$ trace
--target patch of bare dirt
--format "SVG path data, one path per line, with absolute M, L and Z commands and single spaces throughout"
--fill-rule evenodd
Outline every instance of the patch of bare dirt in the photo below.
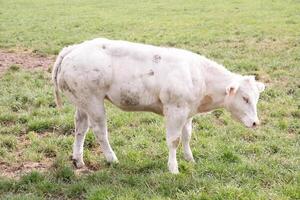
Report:
M 25 161 L 21 163 L 15 164 L 9 164 L 4 162 L 0 162 L 0 177 L 5 177 L 12 178 L 17 180 L 25 174 L 29 173 L 33 171 L 44 172 L 48 172 L 50 169 L 54 167 L 54 159 L 53 159 L 46 158 L 41 161 L 37 162 L 29 161 Z M 98 170 L 98 169 L 91 168 L 90 166 L 84 166 L 83 168 L 77 169 L 74 166 L 74 173 L 78 176 L 92 173 Z
M 50 170 L 54 167 L 54 159 L 46 158 L 41 161 L 37 162 L 30 161 L 26 161 L 16 164 L 11 164 L 3 162 L 0 162 L 0 177 L 6 177 L 10 178 L 17 179 L 17 180 L 25 174 L 29 173 L 33 171 L 44 172 L 46 172 Z M 96 169 L 89 167 L 91 166 L 84 166 L 83 168 L 77 169 L 74 166 L 74 173 L 78 176 L 86 174 L 89 174 L 99 170 L 100 169 Z
M 10 165 L 6 163 L 3 162 L 2 164 L 0 161 L 0 176 L 12 178 L 18 178 L 25 174 L 34 170 L 41 172 L 45 171 L 51 167 L 53 162 L 54 161 L 48 160 L 44 160 L 41 162 L 30 162 L 32 161 L 23 162 L 17 165 Z
M 51 167 L 52 167 L 53 163 L 53 159 L 47 158 L 43 159 L 43 160 L 38 162 L 28 161 L 22 161 L 21 162 L 24 149 L 30 145 L 31 145 L 30 141 L 26 135 L 23 135 L 18 137 L 18 147 L 15 151 L 15 153 L 16 159 L 20 161 L 16 163 L 8 163 L 4 161 L 0 162 L 0 176 L 12 178 L 16 178 L 17 179 L 23 175 L 30 172 L 34 170 L 37 171 L 41 172 L 45 171 Z
M 31 53 L 27 52 L 11 52 L 7 50 L 1 50 L 0 48 L 0 77 L 4 72 L 4 71 L 8 69 L 10 66 L 15 65 L 28 69 L 42 68 L 47 70 L 48 69 L 52 66 L 55 60 L 55 56 L 44 56 Z
M 24 150 L 30 146 L 31 142 L 27 135 L 22 135 L 17 138 L 18 142 L 18 148 L 14 150 L 14 154 L 17 160 L 12 162 L 6 161 L 0 161 L 0 177 L 5 177 L 15 179 L 17 180 L 25 174 L 29 173 L 33 171 L 43 172 L 47 172 L 54 168 L 55 168 L 55 162 L 56 156 L 53 157 L 44 155 L 43 159 L 37 162 L 29 160 L 24 160 Z M 74 167 L 73 169 L 75 174 L 79 176 L 82 175 L 88 174 L 101 169 L 100 163 L 96 162 L 87 162 L 85 167 L 78 169 Z M 34 136 L 39 138 L 50 137 L 49 131 L 44 133 L 40 133 Z M 100 154 L 101 154 L 100 148 L 95 147 L 94 152 Z M 66 160 L 66 162 L 71 162 L 71 160 Z

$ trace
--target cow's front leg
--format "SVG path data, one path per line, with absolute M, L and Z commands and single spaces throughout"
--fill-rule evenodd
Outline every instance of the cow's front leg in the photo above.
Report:
M 176 106 L 166 106 L 164 110 L 164 114 L 166 117 L 166 133 L 167 131 L 166 139 L 169 151 L 168 166 L 170 172 L 174 174 L 175 174 L 179 173 L 177 160 L 176 155 L 177 147 L 179 146 L 180 140 L 181 135 L 183 127 L 184 126 L 187 119 L 188 113 L 188 109 L 184 108 L 180 108 Z
M 184 152 L 184 156 L 185 160 L 192 162 L 195 162 L 190 146 L 190 141 L 192 133 L 192 118 L 189 118 L 183 128 L 182 133 L 182 143 Z
M 75 138 L 73 146 L 73 150 L 72 159 L 75 166 L 75 167 L 80 168 L 84 166 L 83 157 L 83 148 L 85 136 L 88 130 L 88 117 L 86 113 L 81 110 L 77 109 L 75 115 Z
M 88 114 L 89 116 L 89 120 L 93 130 L 95 136 L 100 145 L 100 147 L 102 150 L 107 161 L 107 162 L 111 163 L 115 163 L 119 162 L 115 154 L 110 145 L 108 138 L 108 134 L 107 129 L 105 112 L 104 105 L 102 104 L 94 105 L 94 107 L 90 109 Z

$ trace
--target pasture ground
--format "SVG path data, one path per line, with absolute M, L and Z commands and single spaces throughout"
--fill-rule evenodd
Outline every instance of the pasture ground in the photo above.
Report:
M 232 71 L 244 74 L 254 74 L 260 80 L 267 84 L 267 90 L 262 94 L 258 107 L 262 124 L 257 130 L 251 130 L 232 120 L 227 112 L 221 109 L 204 116 L 198 116 L 194 119 L 192 147 L 197 164 L 191 164 L 183 160 L 181 147 L 178 156 L 180 174 L 175 176 L 168 173 L 167 166 L 167 151 L 163 119 L 155 114 L 147 113 L 125 113 L 107 103 L 108 125 L 111 143 L 120 161 L 117 165 L 107 165 L 91 131 L 87 134 L 85 145 L 84 158 L 87 168 L 83 170 L 75 170 L 70 160 L 74 129 L 73 120 L 74 108 L 66 100 L 62 110 L 58 111 L 55 107 L 50 80 L 50 70 L 25 70 L 23 66 L 31 68 L 38 66 L 34 64 L 14 63 L 1 75 L 0 82 L 0 199 L 251 199 L 300 199 L 300 101 L 300 2 L 295 0 L 236 1 L 206 0 L 197 1 L 189 0 L 144 1 L 115 0 L 103 2 L 97 0 L 71 1 L 22 0 L 6 1 L 0 0 L 0 44 L 1 52 L 14 52 L 18 61 L 23 51 L 31 52 L 50 61 L 42 64 L 47 68 L 51 68 L 51 59 L 64 46 L 97 37 L 105 37 L 189 49 L 219 62 Z

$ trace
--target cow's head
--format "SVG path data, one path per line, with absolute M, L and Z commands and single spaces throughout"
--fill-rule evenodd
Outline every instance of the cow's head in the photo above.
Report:
M 230 113 L 231 113 L 234 118 L 241 122 L 246 126 L 250 128 L 253 128 L 259 125 L 259 120 L 257 114 L 257 103 L 259 98 L 259 94 L 265 89 L 265 85 L 262 83 L 255 80 L 254 76 L 244 76 L 236 79 L 229 85 L 226 88 L 225 106 Z

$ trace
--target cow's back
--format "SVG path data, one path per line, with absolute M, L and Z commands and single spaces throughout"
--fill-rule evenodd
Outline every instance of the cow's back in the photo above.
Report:
M 58 78 L 60 88 L 66 92 L 72 98 L 81 102 L 86 100 L 92 95 L 104 96 L 109 99 L 112 103 L 125 110 L 148 110 L 158 113 L 162 113 L 162 103 L 178 98 L 192 98 L 194 87 L 191 79 L 200 78 L 198 67 L 196 67 L 199 56 L 188 51 L 172 48 L 167 48 L 122 41 L 116 41 L 99 38 L 79 44 L 76 49 L 69 53 L 63 60 L 60 74 Z

